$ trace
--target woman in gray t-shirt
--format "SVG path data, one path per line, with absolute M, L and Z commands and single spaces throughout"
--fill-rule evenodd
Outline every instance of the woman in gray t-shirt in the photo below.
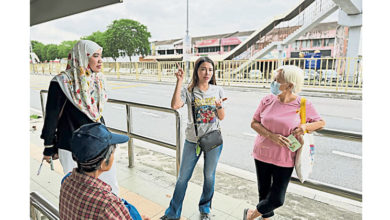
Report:
M 186 191 L 188 182 L 192 175 L 195 166 L 202 152 L 197 153 L 197 143 L 198 138 L 214 130 L 220 129 L 220 120 L 224 120 L 225 114 L 222 102 L 224 95 L 222 87 L 216 85 L 214 63 L 209 57 L 201 57 L 195 63 L 192 80 L 188 88 L 182 88 L 184 72 L 180 67 L 176 74 L 177 80 L 176 87 L 172 98 L 171 105 L 172 109 L 178 109 L 182 107 L 186 104 L 188 105 L 188 122 L 186 130 L 186 139 L 184 145 L 179 175 L 175 188 L 174 193 L 169 206 L 164 215 L 160 219 L 166 220 L 173 219 L 180 219 L 182 209 L 182 205 Z M 211 202 L 214 192 L 214 188 L 216 167 L 222 150 L 222 144 L 220 146 L 204 153 L 204 179 L 203 190 L 199 204 L 199 209 L 202 220 L 206 220 L 211 219 L 209 215 L 211 206 Z M 195 120 L 197 124 L 198 134 L 196 136 L 194 125 L 191 105 L 192 101 L 192 94 L 194 95 L 195 109 Z

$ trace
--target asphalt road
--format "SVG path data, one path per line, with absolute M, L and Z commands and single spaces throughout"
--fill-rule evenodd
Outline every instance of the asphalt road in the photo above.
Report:
M 224 148 L 219 162 L 255 173 L 254 163 L 251 154 L 256 133 L 249 127 L 253 114 L 257 107 L 261 98 L 267 94 L 266 90 L 251 89 L 239 90 L 225 87 L 225 94 L 228 99 L 226 103 L 226 116 L 221 125 L 224 139 Z M 310 179 L 358 191 L 362 191 L 362 143 L 320 136 L 316 136 L 316 156 L 314 169 Z M 326 122 L 326 127 L 335 129 L 362 132 L 362 102 L 358 100 L 353 100 L 315 97 L 306 96 L 312 103 Z M 169 107 L 174 85 L 113 81 L 109 81 L 109 98 L 160 106 Z M 171 114 L 142 109 L 133 109 L 132 114 L 133 118 L 132 125 L 135 133 L 175 144 L 175 117 Z M 124 106 L 107 104 L 104 111 L 104 115 L 108 126 L 120 129 L 126 130 L 126 114 Z M 40 109 L 39 89 L 47 89 L 48 81 L 31 81 L 30 106 L 34 109 Z M 182 133 L 183 135 L 187 119 L 186 106 L 179 110 L 182 117 Z

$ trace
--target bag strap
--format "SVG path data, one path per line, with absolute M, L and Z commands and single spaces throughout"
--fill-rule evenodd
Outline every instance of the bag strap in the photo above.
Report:
M 194 88 L 192 88 L 191 95 L 191 102 L 192 112 L 193 122 L 194 124 L 196 137 L 198 137 L 197 122 L 196 124 L 195 115 L 195 99 L 194 94 L 193 92 Z
M 306 98 L 302 97 L 301 99 L 300 106 L 300 112 L 301 124 L 306 124 Z M 307 133 L 307 131 L 304 131 L 304 133 Z

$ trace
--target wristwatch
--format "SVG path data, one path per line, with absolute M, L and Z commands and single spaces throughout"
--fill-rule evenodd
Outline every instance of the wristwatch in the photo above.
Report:
M 222 109 L 222 106 L 217 106 L 216 108 L 217 110 Z

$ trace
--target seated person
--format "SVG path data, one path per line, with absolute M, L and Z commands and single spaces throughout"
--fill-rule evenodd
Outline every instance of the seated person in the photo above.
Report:
M 73 133 L 71 143 L 71 147 L 74 159 L 77 163 L 77 167 L 70 173 L 66 175 L 61 184 L 59 212 L 61 220 L 90 219 L 114 220 L 115 219 L 133 219 L 138 220 L 142 219 L 135 207 L 131 205 L 111 192 L 111 186 L 97 178 L 104 172 L 110 170 L 114 160 L 114 155 L 116 144 L 128 142 L 128 136 L 111 133 L 103 124 L 97 123 L 90 123 L 82 126 Z

